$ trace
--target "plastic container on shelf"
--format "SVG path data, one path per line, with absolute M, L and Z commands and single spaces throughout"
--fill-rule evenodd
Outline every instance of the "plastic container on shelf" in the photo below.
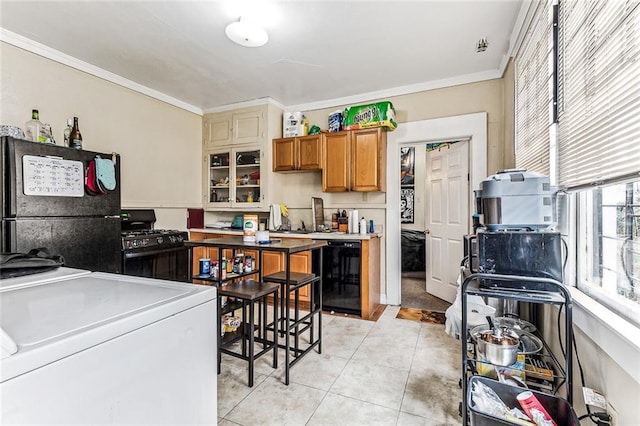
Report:
M 536 397 L 557 425 L 574 426 L 580 426 L 579 421 L 572 407 L 567 400 L 559 397 L 519 387 L 506 384 L 481 376 L 474 376 L 470 378 L 466 399 L 467 406 L 469 411 L 472 426 L 515 425 L 519 424 L 481 411 L 476 405 L 473 400 L 472 391 L 476 383 L 481 383 L 487 386 L 493 390 L 506 406 L 521 408 L 516 396 L 526 391 L 531 391 Z

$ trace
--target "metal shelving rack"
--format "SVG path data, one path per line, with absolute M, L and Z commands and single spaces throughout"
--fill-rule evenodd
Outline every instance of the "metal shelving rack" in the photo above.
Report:
M 556 368 L 561 368 L 561 376 L 555 376 L 561 381 L 554 387 L 555 391 L 564 384 L 566 389 L 566 400 L 572 405 L 572 300 L 567 288 L 561 283 L 553 279 L 524 276 L 475 273 L 466 277 L 461 285 L 462 319 L 461 327 L 462 359 L 462 378 L 461 382 L 463 401 L 467 400 L 468 384 L 468 378 L 474 373 L 477 360 L 468 358 L 467 344 L 469 340 L 469 334 L 467 330 L 467 296 L 471 295 L 519 301 L 537 304 L 550 304 L 564 307 L 565 321 L 564 366 L 561 366 L 543 338 L 544 349 L 553 360 Z M 462 424 L 467 426 L 469 419 L 469 410 L 464 401 L 461 406 Z

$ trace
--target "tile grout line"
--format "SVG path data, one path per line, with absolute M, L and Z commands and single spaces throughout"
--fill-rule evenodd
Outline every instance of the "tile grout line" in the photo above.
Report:
M 330 393 L 333 395 L 337 395 L 342 397 L 346 397 L 338 394 L 331 393 L 331 389 L 340 376 L 344 371 L 351 360 L 373 328 L 371 327 L 366 334 L 360 343 L 356 348 L 351 355 L 347 360 L 339 374 L 336 377 L 331 384 L 323 397 L 320 402 L 315 408 L 313 412 L 309 418 L 305 423 L 306 426 L 313 417 L 322 403 Z

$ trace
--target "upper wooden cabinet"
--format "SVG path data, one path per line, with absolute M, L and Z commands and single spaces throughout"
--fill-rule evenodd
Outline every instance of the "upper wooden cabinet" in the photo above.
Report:
M 323 157 L 322 190 L 325 192 L 344 192 L 350 190 L 349 171 L 350 158 L 351 132 L 345 130 L 344 132 L 328 133 L 324 135 L 323 152 Z
M 385 190 L 386 154 L 386 132 L 381 128 L 365 129 L 324 134 L 322 171 L 322 187 L 324 192 L 342 192 L 349 191 L 372 192 Z
M 262 142 L 264 138 L 264 133 L 266 108 L 263 106 L 244 109 L 231 112 L 205 114 L 203 118 L 203 144 L 205 148 Z
M 273 171 L 278 172 L 299 170 L 300 171 L 314 171 L 321 170 L 322 148 L 323 135 L 319 134 L 300 137 L 295 137 L 276 139 L 273 140 Z

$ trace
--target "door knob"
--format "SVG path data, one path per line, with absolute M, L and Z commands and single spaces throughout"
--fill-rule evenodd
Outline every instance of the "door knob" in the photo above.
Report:
M 425 235 L 429 235 L 430 234 L 430 230 L 429 229 L 425 229 L 424 232 Z

